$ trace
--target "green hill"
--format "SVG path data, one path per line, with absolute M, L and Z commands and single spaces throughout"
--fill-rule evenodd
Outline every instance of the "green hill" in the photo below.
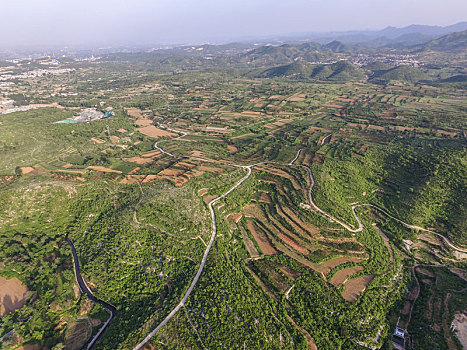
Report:
M 422 45 L 417 46 L 418 51 L 429 51 L 454 52 L 464 51 L 467 50 L 467 30 L 465 31 L 452 33 L 444 36 L 440 38 L 430 41 Z
M 379 61 L 375 61 L 375 62 L 370 63 L 362 67 L 364 69 L 373 72 L 390 70 L 391 69 L 395 67 L 393 66 Z
M 306 62 L 302 61 L 298 61 L 290 64 L 275 67 L 265 70 L 257 75 L 260 77 L 270 78 L 275 77 L 290 77 L 303 78 L 307 78 L 311 75 L 314 66 Z
M 372 77 L 371 81 L 376 82 L 385 82 L 393 80 L 410 82 L 411 83 L 415 83 L 427 80 L 431 80 L 429 76 L 424 72 L 420 69 L 409 66 L 398 66 L 388 70 L 380 71 L 376 71 Z
M 300 50 L 294 46 L 290 45 L 284 45 L 280 46 L 263 46 L 256 49 L 249 51 L 243 56 L 250 61 L 270 62 L 281 63 L 287 63 L 293 60 L 301 54 Z
M 360 68 L 347 61 L 341 61 L 328 65 L 321 65 L 315 68 L 311 74 L 311 78 L 320 80 L 341 81 L 353 81 L 366 80 L 366 75 L 364 71 Z
M 345 53 L 353 51 L 351 50 L 353 49 L 349 46 L 339 41 L 335 40 L 323 46 L 324 51 L 325 50 L 328 50 L 337 53 Z

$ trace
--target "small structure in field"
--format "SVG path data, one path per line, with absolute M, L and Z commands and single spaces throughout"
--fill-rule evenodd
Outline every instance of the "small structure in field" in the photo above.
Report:
M 407 330 L 401 328 L 397 326 L 396 325 L 394 332 L 392 336 L 392 342 L 395 349 L 400 350 L 404 350 L 407 348 L 409 337 Z
M 101 111 L 99 111 L 94 108 L 90 108 L 83 110 L 80 114 L 80 115 L 73 118 L 63 120 L 55 122 L 54 124 L 58 124 L 79 123 L 90 122 L 105 119 L 114 116 L 115 114 L 113 111 L 108 109 L 105 113 Z

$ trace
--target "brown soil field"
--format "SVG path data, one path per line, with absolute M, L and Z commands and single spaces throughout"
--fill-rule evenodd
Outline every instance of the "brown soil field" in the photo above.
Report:
M 65 173 L 80 174 L 84 174 L 85 171 L 83 170 L 71 170 L 65 169 L 61 169 L 56 171 L 57 172 Z
M 371 124 L 367 126 L 367 129 L 372 130 L 377 130 L 384 131 L 385 129 L 386 128 L 382 126 L 372 125 Z
M 131 175 L 137 173 L 140 169 L 141 171 L 141 167 L 138 167 L 134 168 L 131 172 L 130 170 L 129 175 Z
M 409 127 L 397 126 L 394 128 L 398 131 L 415 131 L 416 129 L 417 128 Z
M 307 223 L 303 221 L 289 208 L 284 208 L 284 212 L 301 227 L 307 230 L 311 235 L 315 235 L 320 233 L 320 232 L 319 228 L 309 223 Z
M 161 154 L 162 153 L 158 150 L 154 151 L 152 151 L 144 153 L 141 154 L 141 157 L 148 158 L 153 158 Z
M 325 104 L 322 106 L 326 107 L 337 108 L 341 109 L 339 108 L 343 108 L 345 107 L 341 105 L 328 103 L 329 104 Z
M 123 158 L 124 161 L 135 163 L 140 165 L 144 165 L 152 163 L 154 160 L 151 158 L 145 158 L 134 156 L 136 157 L 127 158 Z
M 199 165 L 198 170 L 204 173 L 205 172 L 211 172 L 219 174 L 223 173 L 223 169 L 214 167 L 200 166 Z
M 145 179 L 144 178 L 143 183 L 146 183 L 154 181 L 159 178 L 158 175 L 153 175 L 154 174 L 150 175 L 147 175 Z
M 121 139 L 119 137 L 115 135 L 111 135 L 110 138 L 111 142 L 115 144 L 119 142 L 118 141 Z
M 230 213 L 224 218 L 228 221 L 232 221 L 236 223 L 238 223 L 241 219 L 243 216 L 243 214 L 239 213 Z
M 89 170 L 100 171 L 100 172 L 109 173 L 116 173 L 120 174 L 123 172 L 116 170 L 112 169 L 103 167 L 101 166 L 89 166 L 85 169 Z
M 238 150 L 239 149 L 235 146 L 233 145 L 229 145 L 227 146 L 230 153 L 232 153 L 232 154 L 237 152 Z
M 337 286 L 345 282 L 349 276 L 357 272 L 363 271 L 365 269 L 364 268 L 360 266 L 355 266 L 357 267 L 346 268 L 348 269 L 343 269 L 337 272 L 329 282 L 335 286 Z
M 204 155 L 202 152 L 198 151 L 192 151 L 191 154 L 191 156 L 196 157 L 203 157 Z
M 68 163 L 62 166 L 64 167 L 61 168 L 67 169 L 73 166 L 71 163 Z
M 128 108 L 126 111 L 128 115 L 133 116 L 131 117 L 141 118 L 143 115 L 141 110 L 137 108 Z
M 362 261 L 363 260 L 358 258 L 352 257 L 339 257 L 323 262 L 322 264 L 330 268 L 333 268 L 339 265 L 343 264 L 347 262 L 353 262 L 358 263 Z
M 250 116 L 254 116 L 254 117 L 263 115 L 263 113 L 262 112 L 250 111 L 244 111 L 240 113 L 234 113 L 236 114 Z
M 137 129 L 139 132 L 147 136 L 154 137 L 167 137 L 176 136 L 176 134 L 172 133 L 156 127 L 152 125 L 148 125 Z
M 292 220 L 287 216 L 279 205 L 280 204 L 276 204 L 276 209 L 279 215 L 285 219 L 293 228 L 300 236 L 308 240 L 312 240 L 313 238 L 305 232 L 306 231 L 302 229 L 302 227 L 296 224 L 295 221 Z
M 460 132 L 451 132 L 439 129 L 438 130 L 437 128 L 436 133 L 444 135 L 448 135 L 449 136 L 454 137 L 460 134 L 458 133 Z
M 16 278 L 8 279 L 0 276 L 0 316 L 2 317 L 9 313 L 14 311 L 14 310 L 22 308 L 25 302 L 26 293 L 28 291 L 27 287 L 22 284 L 20 280 Z
M 243 214 L 247 217 L 265 219 L 265 218 L 264 214 L 262 210 L 258 205 L 254 204 L 247 204 L 243 209 Z
M 321 131 L 327 133 L 331 132 L 331 130 L 329 129 L 324 128 L 320 127 L 313 126 L 309 127 L 306 131 L 308 132 L 313 131 Z
M 308 245 L 308 243 L 303 240 L 283 226 L 275 217 L 269 215 L 268 219 L 276 226 L 272 227 L 268 222 L 265 222 L 265 225 L 271 230 L 276 231 L 275 227 L 280 231 L 278 232 L 284 233 L 295 242 L 294 246 L 287 241 L 288 244 L 292 246 L 295 250 L 299 251 L 303 254 L 302 250 L 308 252 L 304 255 L 306 255 L 310 252 L 302 245 Z
M 93 137 L 92 139 L 91 137 L 91 141 L 94 141 L 92 142 L 100 144 L 105 143 L 105 141 L 101 139 Z
M 254 244 L 246 232 L 243 228 L 241 228 L 241 232 L 244 244 L 250 256 L 250 257 L 254 258 L 259 257 L 259 253 L 256 248 Z
M 298 252 L 303 255 L 307 255 L 309 254 L 309 250 L 303 247 L 296 242 L 285 234 L 279 233 L 278 236 L 281 240 L 290 246 L 290 247 Z
M 272 246 L 267 238 L 266 238 L 262 232 L 256 230 L 256 228 L 254 222 L 249 220 L 247 223 L 248 228 L 258 244 L 261 250 L 264 255 L 272 255 L 277 254 L 277 250 Z
M 437 237 L 433 237 L 433 235 L 429 234 L 420 234 L 416 237 L 420 240 L 422 240 L 427 242 L 433 245 L 437 245 L 440 246 L 442 245 Z
M 35 168 L 31 167 L 21 167 L 20 169 L 22 174 L 36 174 L 37 172 L 37 170 Z
M 167 168 L 158 173 L 158 175 L 174 176 L 178 176 L 182 175 L 185 171 L 181 169 Z
M 146 176 L 144 175 L 129 175 L 123 179 L 118 183 L 122 184 L 138 184 L 143 182 Z
M 127 133 L 128 131 L 127 130 L 122 128 L 123 129 L 118 129 L 117 131 L 121 133 Z
M 373 280 L 374 276 L 375 275 L 366 275 L 351 280 L 346 283 L 344 291 L 342 293 L 343 298 L 348 301 L 353 302 L 357 300 L 359 296 L 366 288 L 369 283 Z
M 209 188 L 203 188 L 199 190 L 198 191 L 198 196 L 202 196 L 206 195 L 209 191 Z
M 288 101 L 295 102 L 299 102 L 305 100 L 307 97 L 307 95 L 302 93 L 296 93 L 287 99 Z
M 177 165 L 184 167 L 192 168 L 196 167 L 196 165 L 191 163 L 183 162 L 179 162 Z

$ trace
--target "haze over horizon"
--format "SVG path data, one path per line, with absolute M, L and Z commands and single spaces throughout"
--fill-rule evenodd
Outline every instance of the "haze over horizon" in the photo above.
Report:
M 446 26 L 463 21 L 467 12 L 467 2 L 463 0 L 448 0 L 442 3 L 434 0 L 328 0 L 291 0 L 286 2 L 275 0 L 260 0 L 248 1 L 244 0 L 216 2 L 212 0 L 159 1 L 141 0 L 128 1 L 120 0 L 87 0 L 66 2 L 55 0 L 47 0 L 39 2 L 31 0 L 18 0 L 14 2 L 3 3 L 0 7 L 3 14 L 0 29 L 4 34 L 0 42 L 0 47 L 53 45 L 134 45 L 169 44 L 206 41 L 223 41 L 302 33 L 359 30 L 378 30 L 390 26 L 402 27 L 413 24 L 435 25 Z

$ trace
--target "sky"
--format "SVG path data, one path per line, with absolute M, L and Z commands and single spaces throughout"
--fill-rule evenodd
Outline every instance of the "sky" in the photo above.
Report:
M 227 41 L 300 33 L 376 29 L 382 29 L 389 25 L 399 27 L 413 24 L 448 25 L 467 20 L 467 0 L 461 0 L 193 0 L 0 0 L 0 47 L 38 45 L 140 45 Z

